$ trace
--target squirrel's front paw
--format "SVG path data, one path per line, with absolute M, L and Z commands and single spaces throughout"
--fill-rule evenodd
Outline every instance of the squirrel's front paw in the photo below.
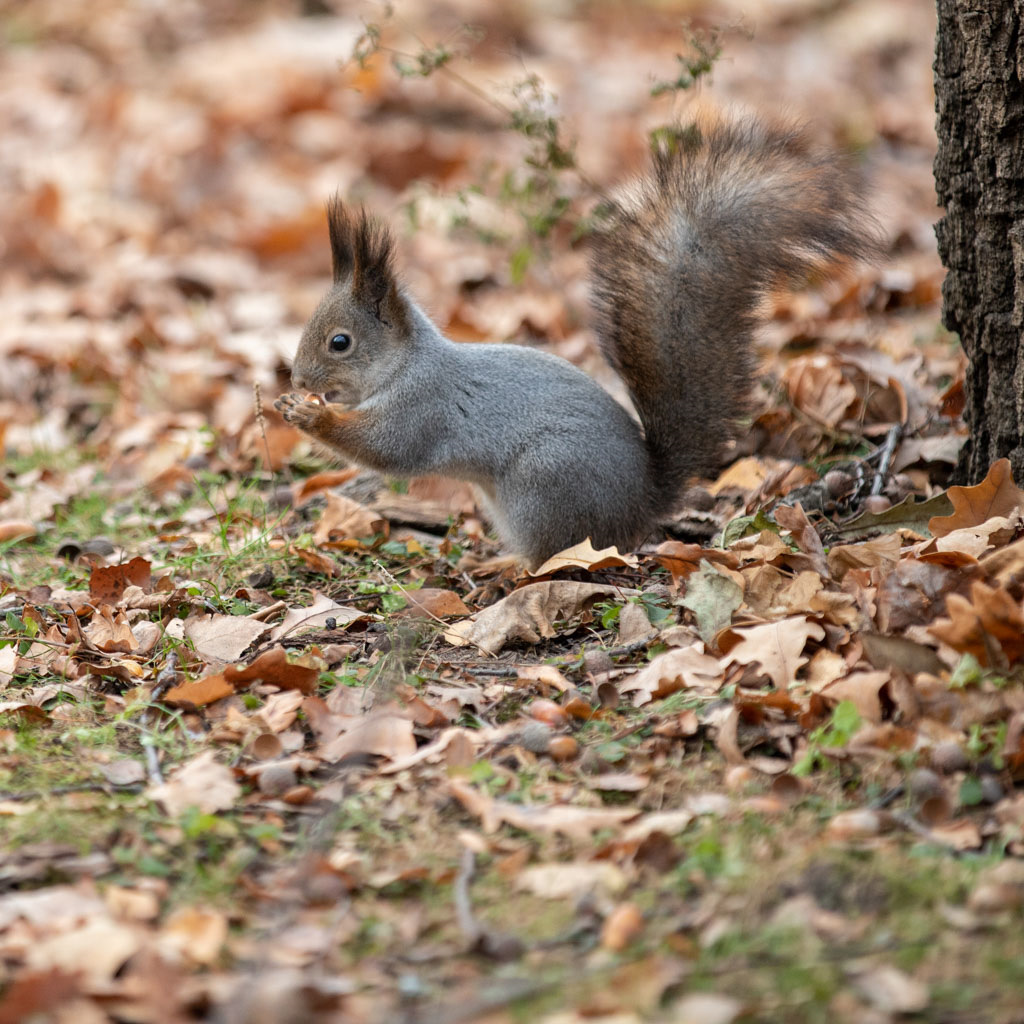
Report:
M 286 422 L 304 430 L 311 430 L 322 416 L 325 410 L 324 406 L 305 398 L 298 394 L 293 393 L 279 397 L 273 405 L 282 415 Z

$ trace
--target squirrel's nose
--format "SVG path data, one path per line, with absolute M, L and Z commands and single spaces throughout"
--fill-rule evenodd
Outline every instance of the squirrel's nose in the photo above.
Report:
M 293 387 L 298 390 L 310 390 L 307 384 L 305 376 L 300 367 L 296 365 L 293 365 L 291 376 L 291 382 Z

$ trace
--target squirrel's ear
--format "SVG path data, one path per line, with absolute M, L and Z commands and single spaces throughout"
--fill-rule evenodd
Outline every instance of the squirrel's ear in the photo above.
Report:
M 354 254 L 353 243 L 354 225 L 352 216 L 338 194 L 336 194 L 328 200 L 327 213 L 332 260 L 333 278 L 336 284 L 350 275 L 354 268 Z
M 351 242 L 354 260 L 352 292 L 355 299 L 360 302 L 381 321 L 391 326 L 405 326 L 405 304 L 400 294 L 394 266 L 395 242 L 389 227 L 362 210 L 352 222 Z

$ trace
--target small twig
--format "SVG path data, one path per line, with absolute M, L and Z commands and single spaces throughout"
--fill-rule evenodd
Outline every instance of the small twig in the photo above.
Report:
M 113 791 L 118 792 L 140 792 L 143 788 L 141 783 L 127 783 L 121 784 L 104 781 L 97 781 L 58 786 L 48 789 L 25 791 L 0 791 L 0 800 L 17 801 L 33 800 L 49 796 L 60 796 L 80 792 L 100 791 L 105 792 Z
M 266 429 L 266 424 L 261 395 L 261 383 L 257 380 L 253 382 L 254 403 L 256 420 L 259 427 L 262 438 L 267 461 L 266 469 L 272 480 L 274 472 Z
M 888 432 L 885 443 L 881 451 L 880 459 L 872 485 L 870 493 L 873 496 L 879 495 L 883 489 L 885 478 L 888 474 L 898 443 L 902 436 L 903 428 L 902 423 L 897 423 Z
M 465 845 L 461 852 L 459 870 L 453 885 L 453 895 L 455 906 L 456 922 L 470 948 L 475 947 L 481 937 L 482 928 L 473 914 L 469 891 L 469 886 L 475 872 L 475 853 Z
M 146 760 L 147 775 L 152 785 L 160 785 L 164 781 L 155 747 L 152 742 L 147 742 L 147 738 L 143 737 L 142 744 Z

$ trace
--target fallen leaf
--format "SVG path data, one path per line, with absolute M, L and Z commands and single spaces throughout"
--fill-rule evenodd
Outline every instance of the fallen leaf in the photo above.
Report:
M 644 923 L 643 914 L 634 903 L 623 903 L 614 908 L 603 923 L 601 933 L 601 946 L 605 949 L 615 952 L 621 951 L 642 933 Z
M 797 672 L 809 659 L 802 653 L 808 641 L 825 639 L 825 631 L 821 626 L 803 617 L 796 617 L 749 627 L 735 627 L 727 631 L 719 641 L 725 655 L 725 660 L 745 664 L 758 664 L 777 689 L 784 690 L 795 681 Z M 724 637 L 734 637 L 738 640 L 727 645 Z
M 190 680 L 169 689 L 164 696 L 163 700 L 171 706 L 200 707 L 210 704 L 234 693 L 236 688 L 227 681 L 222 673 L 216 673 L 194 680 Z
M 655 699 L 661 699 L 685 688 L 692 688 L 703 694 L 718 691 L 725 677 L 719 660 L 702 652 L 700 644 L 681 648 L 674 648 L 657 656 L 644 668 L 618 685 L 619 694 L 633 693 L 634 706 L 640 706 Z
M 533 644 L 556 635 L 555 623 L 569 619 L 579 614 L 599 597 L 622 598 L 635 595 L 636 591 L 604 585 L 571 581 L 546 581 L 525 586 L 468 619 L 450 625 L 444 635 L 446 641 L 456 646 L 472 645 L 486 653 L 495 654 L 508 642 L 518 639 Z
M 354 754 L 370 754 L 396 761 L 410 757 L 416 752 L 416 744 L 413 732 L 413 722 L 409 718 L 385 712 L 371 715 L 357 722 L 321 748 L 318 755 L 329 763 L 334 763 Z
M 258 681 L 271 684 L 287 690 L 297 690 L 304 694 L 313 694 L 317 687 L 320 675 L 327 667 L 323 660 L 312 654 L 301 655 L 290 658 L 284 647 L 278 646 L 264 652 L 246 666 L 227 665 L 223 671 L 224 679 L 238 690 L 242 684 Z
M 248 617 L 216 613 L 191 617 L 184 622 L 184 634 L 193 644 L 197 653 L 207 660 L 224 663 L 236 661 L 254 642 L 269 632 L 272 627 Z
M 471 611 L 454 591 L 437 588 L 422 588 L 418 590 L 405 589 L 402 593 L 408 605 L 397 613 L 401 616 L 425 616 L 431 618 L 448 618 L 469 615 Z
M 161 803 L 169 817 L 178 818 L 190 807 L 195 807 L 205 813 L 212 813 L 233 807 L 240 794 L 241 790 L 230 769 L 216 761 L 214 751 L 207 750 L 176 770 L 169 780 L 150 788 L 146 794 L 151 800 Z
M 493 833 L 504 823 L 524 831 L 545 834 L 561 834 L 578 841 L 588 840 L 596 831 L 606 828 L 615 828 L 637 817 L 640 812 L 633 808 L 588 808 L 561 804 L 549 805 L 516 804 L 487 796 L 460 779 L 450 779 L 449 784 L 451 791 L 469 812 L 481 818 L 481 826 L 485 833 Z
M 161 948 L 204 966 L 211 966 L 218 960 L 228 934 L 228 924 L 226 916 L 221 912 L 206 908 L 194 907 L 182 907 L 171 914 L 160 930 L 159 943 Z
M 622 869 L 607 861 L 569 861 L 571 862 L 538 864 L 523 868 L 515 877 L 516 888 L 547 899 L 578 899 L 595 894 L 602 898 L 615 897 L 626 890 L 627 879 Z
M 333 492 L 328 492 L 326 496 L 327 506 L 313 533 L 314 542 L 320 547 L 337 547 L 347 541 L 369 539 L 379 534 L 387 534 L 388 522 L 375 512 L 353 500 Z
M 880 1011 L 890 1014 L 918 1014 L 927 1007 L 930 1001 L 928 987 L 890 964 L 882 964 L 854 974 L 855 986 L 868 1001 Z
M 270 639 L 275 642 L 287 637 L 299 636 L 303 630 L 327 628 L 329 621 L 333 622 L 335 628 L 340 628 L 362 619 L 375 619 L 379 617 L 338 603 L 314 590 L 312 603 L 306 608 L 290 608 L 281 622 L 270 633 Z
M 947 493 L 953 508 L 952 514 L 945 516 L 936 516 L 929 520 L 928 527 L 933 536 L 942 537 L 956 530 L 977 526 L 996 516 L 1008 516 L 1020 510 L 1024 504 L 1024 493 L 1013 481 L 1009 459 L 1003 458 L 995 462 L 990 468 L 985 480 L 972 487 L 952 486 Z
M 672 1024 L 732 1024 L 743 1013 L 744 1007 L 740 1001 L 730 996 L 709 992 L 692 992 L 670 1005 Z
M 699 633 L 706 644 L 711 644 L 720 630 L 731 623 L 733 612 L 741 605 L 743 598 L 743 588 L 732 577 L 721 572 L 706 560 L 702 560 L 698 571 L 686 577 L 686 592 L 680 603 L 694 613 Z
M 639 563 L 635 555 L 623 555 L 614 546 L 598 550 L 594 548 L 589 537 L 582 542 L 553 555 L 534 571 L 527 571 L 526 575 L 536 578 L 549 575 L 567 568 L 580 568 L 592 571 L 614 567 L 625 567 L 636 568 Z
M 152 586 L 151 563 L 142 557 L 136 557 L 127 562 L 107 567 L 101 566 L 94 567 L 90 576 L 90 597 L 93 603 L 98 605 L 103 603 L 116 604 L 124 594 L 126 588 L 131 585 L 137 586 L 147 593 Z
M 133 925 L 113 920 L 105 911 L 75 926 L 32 943 L 25 952 L 25 964 L 33 970 L 59 969 L 70 974 L 79 974 L 90 986 L 102 986 L 110 983 L 126 961 L 142 947 L 142 933 Z

